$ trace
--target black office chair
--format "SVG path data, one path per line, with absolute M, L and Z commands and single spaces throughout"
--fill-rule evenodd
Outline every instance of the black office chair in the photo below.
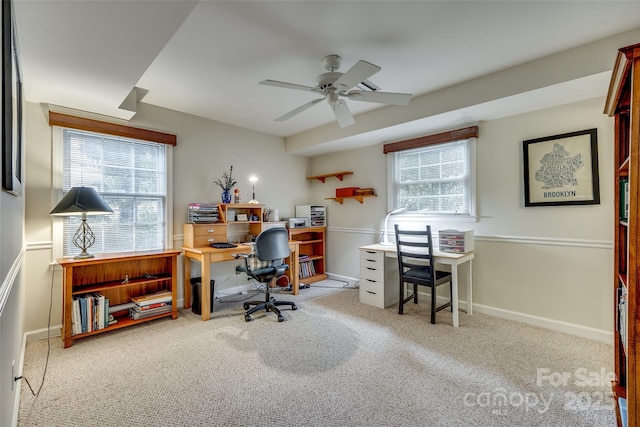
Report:
M 433 246 L 430 226 L 426 225 L 426 230 L 400 230 L 397 224 L 394 224 L 400 281 L 399 314 L 403 314 L 403 305 L 413 299 L 414 303 L 418 304 L 418 285 L 431 287 L 431 323 L 436 324 L 436 312 L 451 306 L 452 284 L 452 276 L 450 272 L 438 271 L 435 267 L 433 256 Z M 449 302 L 438 306 L 436 301 L 437 293 L 437 287 L 448 282 L 450 289 L 450 295 Z M 405 283 L 413 284 L 413 293 L 405 297 Z
M 261 310 L 271 311 L 277 314 L 279 323 L 285 320 L 277 306 L 290 306 L 292 310 L 297 310 L 296 303 L 289 301 L 278 301 L 270 295 L 270 287 L 274 287 L 278 278 L 283 276 L 289 267 L 282 261 L 290 255 L 288 232 L 285 228 L 272 228 L 264 231 L 255 238 L 255 252 L 251 254 L 237 254 L 235 258 L 244 258 L 244 264 L 237 267 L 237 271 L 246 273 L 250 278 L 257 281 L 265 286 L 265 301 L 250 301 L 244 303 L 245 319 L 248 322 L 252 320 L 251 314 Z

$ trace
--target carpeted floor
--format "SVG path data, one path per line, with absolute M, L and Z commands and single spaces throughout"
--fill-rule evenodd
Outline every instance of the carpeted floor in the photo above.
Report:
M 211 321 L 204 322 L 189 310 L 181 310 L 178 320 L 160 320 L 80 340 L 65 350 L 59 337 L 53 338 L 45 384 L 37 398 L 22 384 L 19 426 L 287 426 L 601 426 L 616 425 L 609 384 L 613 358 L 609 345 L 479 314 L 460 316 L 460 328 L 453 329 L 451 312 L 439 312 L 436 326 L 428 323 L 428 300 L 407 307 L 401 317 L 394 307 L 380 309 L 359 303 L 358 290 L 341 288 L 341 282 L 326 281 L 301 291 L 300 296 L 278 295 L 281 299 L 295 299 L 300 309 L 285 312 L 286 322 L 278 323 L 274 315 L 258 316 L 250 323 L 244 321 L 241 302 L 217 303 Z M 27 346 L 24 374 L 35 388 L 39 387 L 47 351 L 47 341 L 40 341 Z M 226 300 L 240 300 L 240 295 Z

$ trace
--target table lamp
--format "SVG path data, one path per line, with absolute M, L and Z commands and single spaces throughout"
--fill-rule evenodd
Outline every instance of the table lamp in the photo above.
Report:
M 256 200 L 255 193 L 255 182 L 259 181 L 257 180 L 259 179 L 255 176 L 251 176 L 249 179 L 249 180 L 252 184 L 252 191 L 253 189 L 252 195 L 252 199 L 247 203 L 254 204 L 259 204 L 259 201 Z
M 401 207 L 390 212 L 386 215 L 384 222 L 384 228 L 382 241 L 379 243 L 382 245 L 389 246 L 387 245 L 392 245 L 393 243 L 389 241 L 387 231 L 388 233 L 388 221 L 390 216 L 404 211 L 407 209 L 405 207 Z
M 113 211 L 93 188 L 89 187 L 73 187 L 69 191 L 58 203 L 49 215 L 58 216 L 82 216 L 82 221 L 75 233 L 72 240 L 73 244 L 81 250 L 80 254 L 73 258 L 77 259 L 91 258 L 95 257 L 86 250 L 95 243 L 95 235 L 86 221 L 87 215 L 101 215 L 113 213 Z

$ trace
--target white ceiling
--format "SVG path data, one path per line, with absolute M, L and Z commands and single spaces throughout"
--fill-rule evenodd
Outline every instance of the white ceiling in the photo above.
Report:
M 640 1 L 188 1 L 152 0 L 134 1 L 102 1 L 14 0 L 26 100 L 127 119 L 136 113 L 129 97 L 135 87 L 139 101 L 279 136 L 292 137 L 321 127 L 337 126 L 329 106 L 323 102 L 282 123 L 273 119 L 317 97 L 315 93 L 258 85 L 264 78 L 314 86 L 316 76 L 324 71 L 321 59 L 330 53 L 342 56 L 342 73 L 362 58 L 383 68 L 369 79 L 384 91 L 414 93 L 413 105 L 422 95 L 640 27 Z M 370 142 L 373 127 L 332 137 L 323 150 L 359 144 L 363 133 Z M 347 101 L 357 123 L 368 112 L 381 106 L 367 102 Z M 399 134 L 398 125 L 375 131 Z M 500 103 L 503 109 L 517 111 L 512 101 Z M 323 151 L 310 149 L 302 154 L 316 154 Z M 555 95 L 563 92 L 555 87 Z

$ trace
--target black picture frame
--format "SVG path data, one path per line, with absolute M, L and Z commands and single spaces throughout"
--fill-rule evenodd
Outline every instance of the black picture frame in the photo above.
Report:
M 22 195 L 23 169 L 23 140 L 24 136 L 23 111 L 24 98 L 16 27 L 13 8 L 13 0 L 2 0 L 2 7 L 2 122 L 1 126 L 2 132 L 2 186 L 4 191 L 17 196 Z
M 524 197 L 525 207 L 542 206 L 583 205 L 600 204 L 597 135 L 597 128 L 584 130 L 523 141 L 524 185 Z

